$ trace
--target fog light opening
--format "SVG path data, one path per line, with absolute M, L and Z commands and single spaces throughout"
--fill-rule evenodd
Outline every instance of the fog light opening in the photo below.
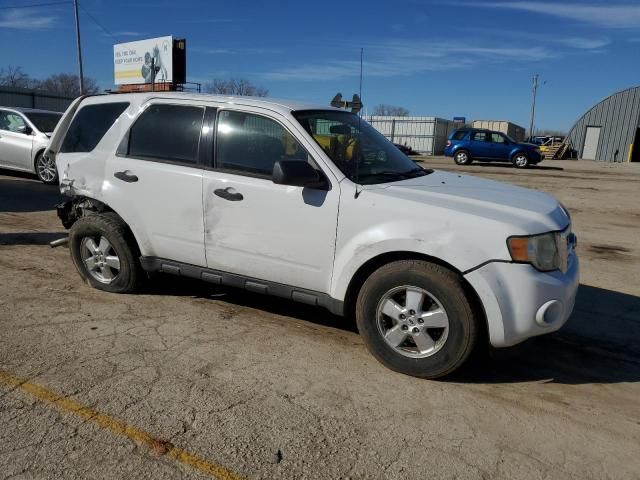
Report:
M 552 325 L 561 319 L 563 311 L 561 302 L 557 300 L 551 300 L 540 307 L 536 314 L 536 322 L 543 327 L 547 327 Z

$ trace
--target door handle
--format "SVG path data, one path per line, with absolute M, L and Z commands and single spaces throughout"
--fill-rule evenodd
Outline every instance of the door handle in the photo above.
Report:
M 218 189 L 214 190 L 214 194 L 226 200 L 233 201 L 240 201 L 244 198 L 242 194 L 236 191 L 232 187 L 228 187 L 224 189 Z
M 138 181 L 138 177 L 130 172 L 129 170 L 128 170 L 120 172 L 116 172 L 114 173 L 114 177 L 125 182 L 129 183 L 136 182 Z

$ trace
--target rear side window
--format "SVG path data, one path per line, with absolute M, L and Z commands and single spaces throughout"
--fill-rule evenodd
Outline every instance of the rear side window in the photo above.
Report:
M 91 152 L 97 145 L 116 120 L 129 105 L 129 102 L 118 102 L 83 106 L 76 114 L 67 132 L 61 147 L 60 152 L 64 153 L 81 152 Z
M 185 106 L 161 104 L 155 104 L 148 107 L 131 128 L 129 135 L 127 155 L 134 157 L 154 159 L 193 164 L 198 164 L 198 146 L 203 122 L 204 108 L 195 106 Z
M 461 140 L 466 136 L 467 132 L 468 131 L 463 130 L 462 131 L 458 131 L 453 134 L 452 139 L 453 140 Z
M 488 141 L 487 132 L 481 131 L 477 131 L 479 132 L 474 132 L 472 136 L 472 140 L 482 142 L 486 142 Z

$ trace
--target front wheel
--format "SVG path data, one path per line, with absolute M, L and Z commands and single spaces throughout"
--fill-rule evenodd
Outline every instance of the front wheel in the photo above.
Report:
M 479 335 L 479 318 L 464 288 L 460 277 L 446 268 L 424 261 L 410 260 L 390 263 L 378 269 L 365 282 L 358 296 L 356 308 L 356 319 L 359 330 L 369 350 L 379 361 L 392 370 L 409 375 L 424 378 L 438 378 L 449 374 L 460 367 L 473 351 Z
M 530 162 L 528 157 L 525 153 L 521 152 L 515 154 L 512 160 L 513 163 L 516 168 L 524 168 L 528 167 Z
M 46 184 L 52 185 L 58 183 L 58 175 L 55 163 L 51 158 L 44 156 L 44 152 L 40 152 L 36 157 L 34 164 L 36 174 L 39 180 Z

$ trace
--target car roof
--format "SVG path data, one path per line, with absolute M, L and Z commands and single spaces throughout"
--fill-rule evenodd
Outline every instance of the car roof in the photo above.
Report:
M 23 113 L 41 113 L 58 114 L 62 116 L 63 112 L 54 111 L 41 109 L 37 109 L 22 107 L 10 107 L 0 106 L 0 109 L 13 111 Z
M 210 94 L 178 92 L 138 92 L 134 93 L 122 93 L 102 94 L 91 97 L 93 103 L 107 103 L 121 101 L 127 98 L 135 98 L 138 102 L 143 103 L 148 100 L 156 98 L 165 99 L 177 99 L 195 101 L 207 101 L 225 103 L 230 105 L 237 104 L 269 108 L 273 110 L 289 112 L 299 110 L 325 110 L 346 111 L 334 107 L 295 100 L 280 99 L 264 97 L 242 96 L 234 96 Z

